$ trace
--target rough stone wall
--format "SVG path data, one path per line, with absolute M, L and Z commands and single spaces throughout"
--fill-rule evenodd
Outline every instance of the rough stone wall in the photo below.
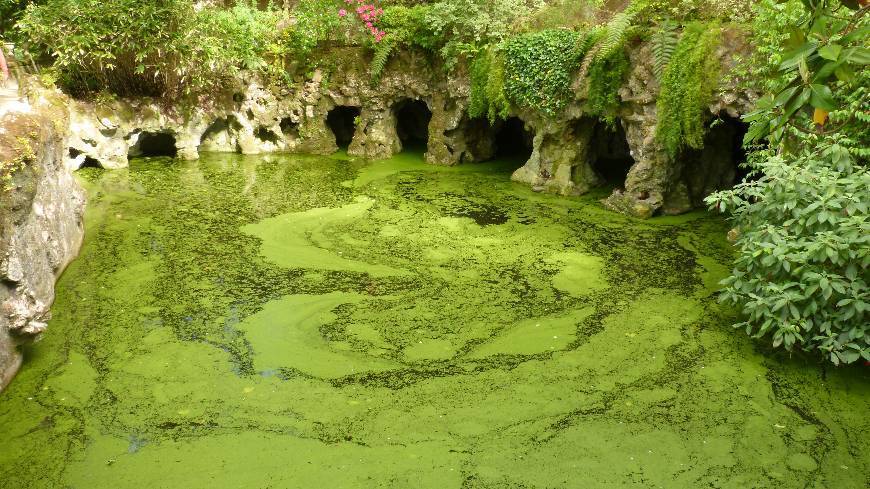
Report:
M 469 80 L 461 69 L 449 76 L 422 53 L 404 52 L 393 57 L 378 84 L 372 84 L 367 68 L 370 54 L 360 47 L 332 47 L 316 54 L 322 67 L 295 85 L 275 90 L 251 81 L 227 88 L 224 94 L 194 108 L 164 107 L 150 100 L 117 100 L 107 103 L 72 102 L 68 168 L 78 168 L 89 158 L 106 168 L 126 167 L 128 156 L 139 153 L 139 139 L 148 132 L 174 136 L 179 157 L 196 159 L 199 151 L 222 151 L 249 154 L 280 152 L 331 154 L 338 149 L 326 118 L 332 109 L 345 105 L 359 109 L 355 133 L 347 151 L 350 155 L 373 159 L 388 158 L 403 149 L 397 129 L 396 105 L 405 100 L 423 100 L 431 113 L 426 162 L 448 166 L 485 160 L 494 155 L 496 127 L 483 120 L 470 120 L 467 115 Z M 623 183 L 603 203 L 612 210 L 644 218 L 660 213 L 682 213 L 698 206 L 706 193 L 731 184 L 734 163 L 720 154 L 728 135 L 711 134 L 708 150 L 671 158 L 656 141 L 656 98 L 659 88 L 652 66 L 652 55 L 648 43 L 630 47 L 631 70 L 620 94 L 623 101 L 616 123 L 621 125 L 634 163 Z M 597 121 L 584 114 L 586 93 L 585 80 L 575 79 L 576 97 L 561 116 L 550 120 L 530 111 L 514 112 L 534 135 L 532 154 L 524 166 L 515 172 L 512 179 L 529 184 L 537 190 L 566 195 L 580 195 L 604 182 L 594 167 Z M 754 102 L 753 95 L 740 90 L 734 81 L 725 77 L 710 110 L 710 118 L 720 115 L 735 117 L 747 112 Z M 727 31 L 717 53 L 727 74 L 736 54 L 747 49 L 738 33 Z
M 396 56 L 377 85 L 371 84 L 365 50 L 359 47 L 332 48 L 326 55 L 334 64 L 315 70 L 312 76 L 294 86 L 276 90 L 267 89 L 255 80 L 228 88 L 225 93 L 199 107 L 165 107 L 150 99 L 103 101 L 99 103 L 80 101 L 71 102 L 70 153 L 67 164 L 71 169 L 80 168 L 88 157 L 106 168 L 127 167 L 127 157 L 136 153 L 138 139 L 142 133 L 160 133 L 174 136 L 179 157 L 196 160 L 199 150 L 234 152 L 249 154 L 280 152 L 331 154 L 337 150 L 333 133 L 325 121 L 329 112 L 339 106 L 358 107 L 361 111 L 353 140 L 348 149 L 349 154 L 371 159 L 388 158 L 402 149 L 396 130 L 395 104 L 407 99 L 424 101 L 432 113 L 426 160 L 436 164 L 457 164 L 462 160 L 466 134 L 457 130 L 465 113 L 468 85 L 463 77 L 448 79 L 445 73 L 418 53 L 409 52 Z
M 615 190 L 604 202 L 605 206 L 615 211 L 647 219 L 658 212 L 679 214 L 701 205 L 703 197 L 712 191 L 731 185 L 734 162 L 722 153 L 732 132 L 711 131 L 704 151 L 671 158 L 656 141 L 657 114 L 656 105 L 659 84 L 652 67 L 653 57 L 649 44 L 639 44 L 628 49 L 631 66 L 627 81 L 619 92 L 623 103 L 618 114 L 618 122 L 625 132 L 633 163 L 622 187 Z M 595 159 L 589 147 L 595 144 L 589 129 L 571 131 L 583 122 L 586 93 L 585 80 L 576 79 L 574 83 L 576 98 L 558 119 L 544 120 L 529 114 L 526 119 L 536 134 L 533 154 L 525 166 L 516 172 L 512 178 L 546 191 L 567 195 L 583 193 L 601 183 L 600 176 L 589 166 Z M 709 117 L 728 116 L 736 119 L 752 109 L 756 96 L 740 88 L 737 81 L 725 76 L 709 109 Z M 736 32 L 726 30 L 716 56 L 720 59 L 723 74 L 727 74 L 733 66 L 735 53 L 746 52 L 745 40 Z M 701 183 L 705 175 L 717 176 Z
M 84 194 L 64 164 L 67 148 L 65 143 L 67 115 L 63 105 L 42 100 L 37 102 L 32 112 L 27 114 L 13 113 L 0 119 L 0 160 L 22 162 L 25 166 L 14 173 L 9 189 L 0 189 L 0 389 L 6 386 L 19 367 L 22 357 L 18 347 L 37 338 L 45 329 L 54 297 L 54 281 L 78 252 L 83 236 L 83 222 Z

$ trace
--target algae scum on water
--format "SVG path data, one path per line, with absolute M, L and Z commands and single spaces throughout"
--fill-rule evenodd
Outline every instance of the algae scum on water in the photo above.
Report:
M 317 157 L 210 155 L 195 164 L 166 159 L 135 160 L 128 171 L 84 170 L 80 175 L 89 192 L 86 241 L 80 256 L 62 276 L 49 332 L 27 351 L 27 364 L 0 400 L 0 479 L 4 488 L 208 488 L 355 487 L 436 488 L 761 487 L 864 488 L 870 472 L 870 382 L 862 368 L 832 369 L 809 360 L 773 355 L 730 327 L 735 312 L 715 301 L 716 283 L 726 274 L 731 258 L 724 222 L 702 213 L 642 222 L 604 211 L 594 198 L 568 199 L 537 194 L 509 181 L 511 166 L 494 163 L 448 168 L 423 165 L 418 155 L 368 164 L 342 158 Z

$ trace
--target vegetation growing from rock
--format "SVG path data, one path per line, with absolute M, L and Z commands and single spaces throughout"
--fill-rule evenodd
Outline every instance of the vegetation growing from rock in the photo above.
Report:
M 570 30 L 553 29 L 516 37 L 504 44 L 505 70 L 505 79 L 504 90 L 509 99 L 521 107 L 537 109 L 546 115 L 555 115 L 565 106 L 572 95 L 571 88 L 572 75 L 579 65 L 579 60 L 571 47 L 575 45 L 578 39 L 578 34 Z
M 470 66 L 470 90 L 468 113 L 472 117 L 485 117 L 492 123 L 499 119 L 506 119 L 510 112 L 510 104 L 505 94 L 504 84 L 505 70 L 503 53 L 496 47 L 492 47 L 479 53 Z
M 686 27 L 662 76 L 661 87 L 657 103 L 658 118 L 657 137 L 671 157 L 676 157 L 681 149 L 685 147 L 699 149 L 703 147 L 708 115 L 707 107 L 712 100 L 714 90 L 718 82 L 720 70 L 719 61 L 715 54 L 715 50 L 720 40 L 721 30 L 718 26 L 697 22 Z

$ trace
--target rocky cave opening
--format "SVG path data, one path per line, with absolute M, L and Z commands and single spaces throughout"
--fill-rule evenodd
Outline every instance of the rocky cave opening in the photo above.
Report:
M 511 117 L 503 121 L 497 122 L 494 127 L 494 157 L 498 159 L 514 162 L 519 162 L 521 167 L 531 156 L 533 149 L 533 144 L 534 134 L 526 126 L 525 122 L 518 117 Z
M 177 156 L 176 140 L 173 134 L 162 132 L 146 132 L 140 133 L 135 144 L 131 146 L 128 152 L 128 157 L 142 156 L 147 157 L 166 156 L 173 157 Z
M 598 122 L 595 126 L 591 140 L 589 157 L 594 170 L 604 181 L 607 186 L 617 188 L 623 188 L 629 172 L 634 163 L 625 131 L 620 120 L 617 119 L 611 123 L 605 122 Z M 579 132 L 581 122 L 577 122 L 574 130 Z
M 357 119 L 361 112 L 360 107 L 352 106 L 337 106 L 329 111 L 326 119 L 327 125 L 332 131 L 335 137 L 336 145 L 341 149 L 347 149 L 352 142 L 356 127 Z
M 79 168 L 79 169 L 86 168 L 92 168 L 103 169 L 103 167 L 99 161 L 89 156 L 86 156 L 83 161 Z
M 686 149 L 678 156 L 682 161 L 683 174 L 688 190 L 692 206 L 700 207 L 704 205 L 703 200 L 706 196 L 715 191 L 731 188 L 748 175 L 748 170 L 741 166 L 746 162 L 747 155 L 742 143 L 749 126 L 739 119 L 725 114 L 720 114 L 712 120 L 705 135 L 703 149 Z
M 425 150 L 428 143 L 429 124 L 432 117 L 432 113 L 428 106 L 424 101 L 415 99 L 406 99 L 399 102 L 392 107 L 396 118 L 396 128 L 397 134 L 401 142 L 403 149 L 420 149 Z
M 231 115 L 225 118 L 221 118 L 214 121 L 203 133 L 200 138 L 200 151 L 230 152 L 238 150 L 232 141 L 231 130 L 237 130 L 241 127 L 235 117 Z
M 285 138 L 290 138 L 294 139 L 299 137 L 299 123 L 295 122 L 292 118 L 288 116 L 281 119 L 279 127 L 280 127 L 281 131 Z
M 76 169 L 89 168 L 94 168 L 103 169 L 102 164 L 96 159 L 90 156 L 85 155 L 81 162 Z M 75 160 L 82 156 L 83 152 L 72 147 L 68 149 L 69 158 Z

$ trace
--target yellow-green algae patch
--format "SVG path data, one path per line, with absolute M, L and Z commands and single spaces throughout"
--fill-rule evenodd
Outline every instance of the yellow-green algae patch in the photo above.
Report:
M 574 252 L 568 253 L 556 253 L 548 262 L 555 263 L 561 265 L 561 269 L 553 278 L 553 285 L 556 289 L 578 296 L 607 287 L 607 282 L 601 278 L 601 271 L 604 262 L 597 256 Z
M 394 362 L 380 360 L 352 350 L 347 342 L 325 341 L 318 328 L 334 321 L 336 316 L 332 311 L 340 305 L 357 303 L 365 297 L 361 295 L 335 292 L 321 295 L 291 295 L 265 304 L 263 310 L 247 318 L 238 325 L 251 346 L 254 366 L 259 372 L 288 368 L 321 378 L 340 377 L 356 373 L 385 370 L 397 366 Z
M 324 270 L 360 272 L 375 275 L 395 275 L 403 272 L 388 267 L 353 260 L 340 256 L 344 253 L 353 254 L 354 250 L 367 244 L 342 235 L 343 240 L 336 242 L 330 241 L 330 237 L 322 233 L 323 228 L 350 222 L 361 217 L 372 205 L 372 200 L 364 197 L 353 203 L 337 208 L 316 208 L 301 212 L 284 214 L 242 227 L 242 231 L 262 239 L 261 251 L 265 258 L 278 265 L 289 268 L 306 268 Z
M 197 164 L 166 159 L 134 160 L 129 170 L 80 172 L 89 194 L 84 250 L 59 281 L 50 329 L 41 342 L 27 348 L 24 369 L 0 398 L 0 479 L 4 488 L 346 487 L 529 488 L 586 487 L 865 488 L 870 470 L 870 384 L 866 368 L 832 368 L 809 358 L 773 353 L 730 328 L 735 312 L 717 303 L 713 294 L 732 257 L 723 222 L 704 213 L 642 222 L 605 211 L 594 198 L 568 199 L 535 193 L 509 181 L 511 167 L 498 163 L 448 168 L 426 166 L 416 154 L 369 164 L 344 158 L 206 155 Z
M 573 343 L 576 339 L 577 326 L 594 312 L 594 308 L 586 308 L 570 312 L 564 315 L 539 317 L 522 321 L 508 327 L 491 341 L 484 343 L 473 351 L 472 357 L 483 357 L 498 354 L 507 354 L 530 355 L 564 349 Z

